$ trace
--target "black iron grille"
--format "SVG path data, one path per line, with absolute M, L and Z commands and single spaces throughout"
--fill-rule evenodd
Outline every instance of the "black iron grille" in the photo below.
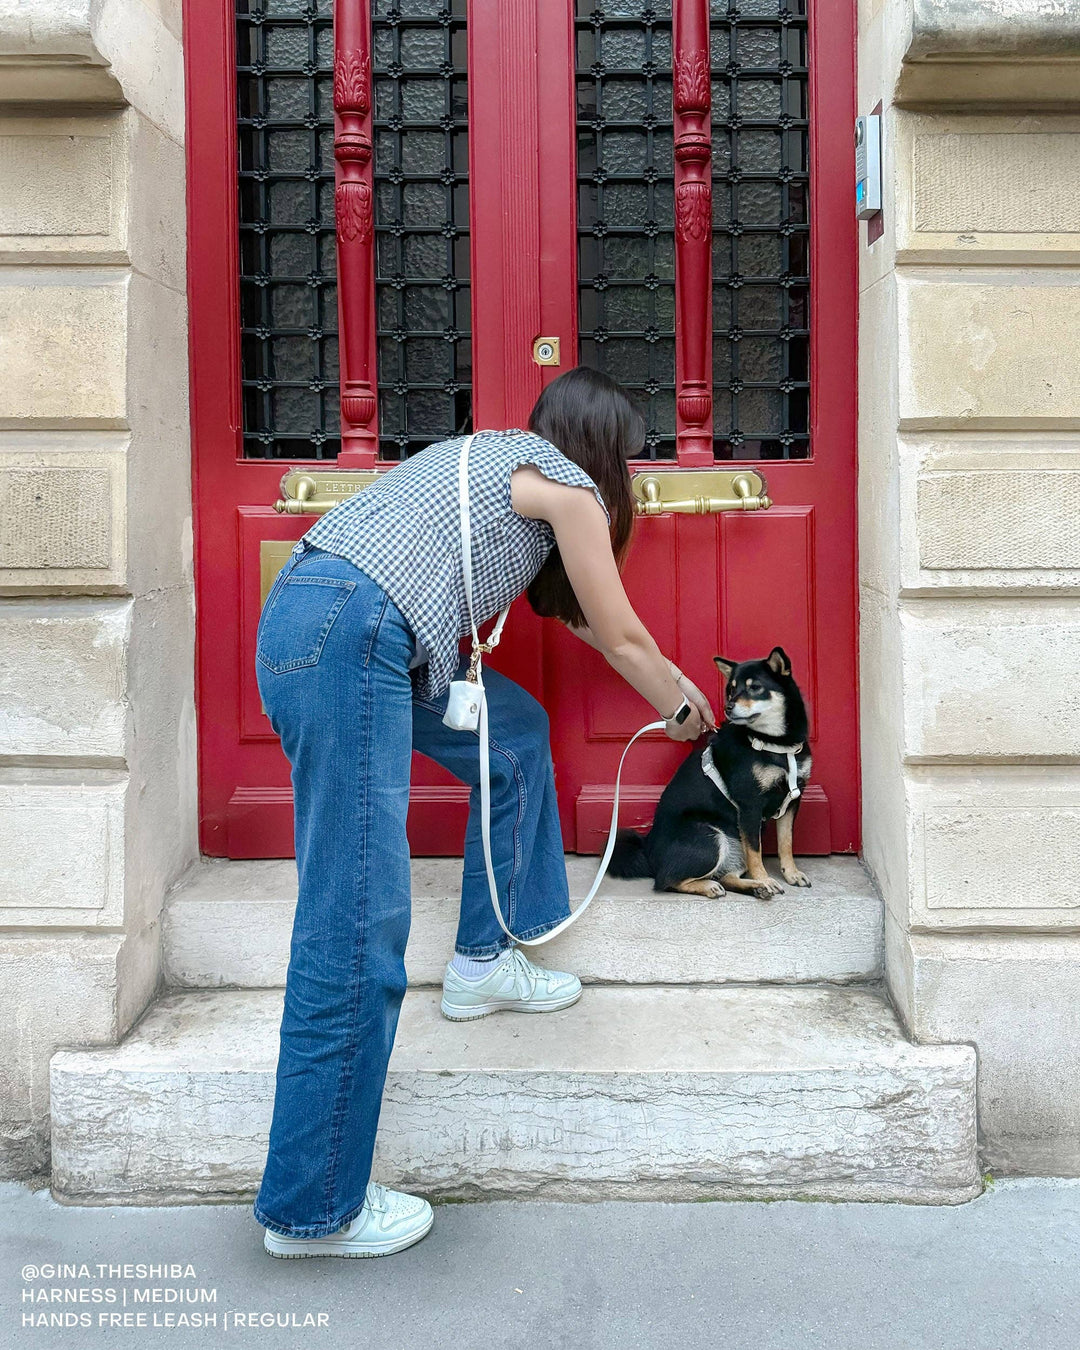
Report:
M 237 0 L 240 273 L 244 454 L 251 457 L 333 459 L 340 449 L 334 211 L 332 0 Z M 471 346 L 467 155 L 465 0 L 374 0 L 373 26 L 375 226 L 380 455 L 399 458 L 471 425 Z
M 712 0 L 714 424 L 717 459 L 802 458 L 809 453 L 809 277 L 807 43 L 806 0 Z M 337 319 L 333 205 L 332 0 L 237 0 L 240 275 L 244 454 L 257 457 L 333 459 L 339 451 Z M 375 0 L 373 22 L 377 356 L 382 456 L 397 459 L 472 424 L 465 0 Z M 646 411 L 648 456 L 668 459 L 675 454 L 674 275 L 671 0 L 576 0 L 580 361 L 606 370 L 630 389 Z
M 729 6 L 726 0 L 711 0 L 713 239 L 713 361 L 715 452 L 717 459 L 804 458 L 809 454 L 809 275 L 807 37 L 806 0 L 741 0 Z
M 466 0 L 376 0 L 373 19 L 376 287 L 381 456 L 400 459 L 431 443 L 471 429 L 471 313 L 467 115 Z
M 334 182 L 332 88 L 332 0 L 307 5 L 300 0 L 236 0 L 239 177 L 240 285 L 242 339 L 243 443 L 246 457 L 333 459 L 339 451 L 337 320 L 333 200 Z
M 670 0 L 577 0 L 575 21 L 577 113 L 579 360 L 617 378 L 634 396 L 646 418 L 646 453 L 651 459 L 675 456 L 675 314 L 673 201 L 674 179 L 672 104 L 672 25 Z

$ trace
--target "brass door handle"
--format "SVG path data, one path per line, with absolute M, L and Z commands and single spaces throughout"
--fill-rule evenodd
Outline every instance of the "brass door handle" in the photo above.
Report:
M 637 514 L 642 515 L 657 515 L 667 513 L 710 514 L 734 510 L 768 510 L 772 504 L 764 477 L 754 470 L 715 470 L 687 471 L 673 470 L 653 473 L 637 473 L 632 479 Z
M 735 510 L 768 510 L 772 504 L 764 477 L 756 470 L 663 470 L 636 473 L 632 478 L 636 513 L 648 516 L 668 513 L 709 514 Z M 273 504 L 277 513 L 295 515 L 323 515 L 339 502 L 363 490 L 379 477 L 376 471 L 328 470 L 292 470 L 281 479 L 281 498 Z
M 280 484 L 281 498 L 273 504 L 278 514 L 305 515 L 324 515 L 335 505 L 369 486 L 379 475 L 374 471 L 322 470 L 312 471 L 292 470 L 283 477 Z

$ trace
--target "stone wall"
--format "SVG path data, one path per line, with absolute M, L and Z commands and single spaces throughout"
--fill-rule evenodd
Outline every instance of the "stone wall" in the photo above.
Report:
M 0 1033 L 0 1175 L 25 1175 L 47 1164 L 48 1061 L 55 1047 L 116 1041 L 141 1013 L 160 982 L 160 916 L 165 889 L 195 853 L 192 550 L 186 330 L 184 104 L 179 0 L 22 0 L 0 6 L 0 493 L 0 978 L 7 1012 Z
M 861 667 L 865 853 L 887 899 L 888 982 L 910 1029 L 920 1040 L 972 1042 L 978 1050 L 980 1131 L 985 1162 L 996 1171 L 1080 1173 L 1080 889 L 1074 865 L 1080 841 L 1080 176 L 1080 0 L 861 0 L 859 111 L 884 104 L 885 237 L 861 249 L 860 436 Z

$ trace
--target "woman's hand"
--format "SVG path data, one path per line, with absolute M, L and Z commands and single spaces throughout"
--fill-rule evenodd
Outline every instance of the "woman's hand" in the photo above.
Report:
M 672 675 L 683 694 L 699 713 L 703 725 L 706 730 L 713 731 L 717 730 L 717 723 L 709 700 L 693 682 L 669 660 Z
M 692 706 L 689 713 L 681 724 L 669 719 L 665 720 L 665 734 L 674 741 L 693 741 L 703 734 L 703 725 L 702 718 L 697 708 Z

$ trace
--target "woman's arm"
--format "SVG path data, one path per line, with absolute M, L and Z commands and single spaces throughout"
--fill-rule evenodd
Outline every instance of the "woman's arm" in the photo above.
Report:
M 706 728 L 714 731 L 717 725 L 712 707 L 706 695 L 668 657 L 668 666 L 672 676 L 682 693 L 697 709 Z M 565 625 L 570 632 L 595 650 L 600 650 L 598 642 L 587 626 L 581 627 L 567 623 Z
M 608 527 L 603 511 L 590 489 L 557 483 L 525 464 L 514 470 L 511 479 L 511 499 L 514 510 L 525 516 L 547 520 L 553 528 L 565 571 L 583 612 L 594 645 L 612 667 L 665 718 L 670 717 L 682 703 L 683 694 L 672 675 L 669 664 L 629 603 L 612 552 Z M 682 726 L 668 732 L 675 739 L 695 739 L 702 731 L 701 716 L 694 707 Z

